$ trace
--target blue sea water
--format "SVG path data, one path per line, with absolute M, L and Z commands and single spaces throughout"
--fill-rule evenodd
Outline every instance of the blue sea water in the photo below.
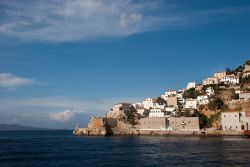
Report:
M 137 136 L 131 137 L 118 136 L 114 137 L 89 137 L 85 136 L 81 137 L 73 136 L 71 131 L 17 131 L 13 132 L 0 132 L 0 167 L 16 166 L 20 167 L 25 166 L 61 166 L 81 166 L 83 167 L 92 166 L 96 167 L 101 166 L 124 166 L 128 167 L 135 166 L 221 166 L 250 166 L 250 139 L 242 137 L 156 137 L 152 136 L 148 137 Z

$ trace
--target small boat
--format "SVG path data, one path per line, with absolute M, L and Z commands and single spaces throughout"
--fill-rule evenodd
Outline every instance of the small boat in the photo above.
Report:
M 244 130 L 244 135 L 248 137 L 250 137 L 250 130 Z

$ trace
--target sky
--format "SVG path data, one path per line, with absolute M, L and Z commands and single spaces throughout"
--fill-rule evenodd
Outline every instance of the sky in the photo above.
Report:
M 234 68 L 250 59 L 250 0 L 244 0 L 145 0 L 141 1 L 137 0 L 45 0 L 41 1 L 31 0 L 0 0 L 0 124 L 18 124 L 57 129 L 73 129 L 78 121 L 81 126 L 85 126 L 91 116 L 103 116 L 117 102 L 138 102 L 148 97 L 157 97 L 170 89 L 180 89 L 184 87 L 191 81 L 200 82 L 205 78 L 210 76 L 215 72 L 224 70 L 228 67 Z

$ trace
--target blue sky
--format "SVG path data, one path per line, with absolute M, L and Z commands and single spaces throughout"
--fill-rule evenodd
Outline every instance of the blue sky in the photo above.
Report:
M 104 115 L 114 103 L 122 101 L 135 102 L 142 100 L 147 97 L 154 97 L 158 96 L 168 89 L 178 89 L 186 86 L 187 82 L 192 81 L 200 82 L 204 78 L 210 76 L 214 72 L 223 70 L 227 67 L 233 68 L 243 63 L 250 58 L 250 2 L 246 0 L 220 0 L 216 1 L 204 0 L 173 0 L 169 1 L 157 0 L 134 1 L 130 0 L 102 0 L 96 1 L 86 0 L 44 1 L 26 0 L 22 1 L 14 0 L 7 1 L 1 0 L 0 5 L 0 123 L 15 123 L 42 127 L 59 128 L 73 128 L 77 121 L 84 126 L 91 115 Z

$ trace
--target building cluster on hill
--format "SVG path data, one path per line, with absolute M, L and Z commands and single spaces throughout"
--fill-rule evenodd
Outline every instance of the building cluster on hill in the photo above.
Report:
M 209 116 L 219 114 L 220 126 L 221 130 L 228 131 L 240 131 L 248 128 L 250 124 L 250 117 L 249 110 L 245 110 L 241 107 L 239 107 L 230 112 L 228 106 L 241 101 L 250 102 L 250 61 L 232 71 L 229 69 L 226 71 L 214 73 L 213 76 L 205 79 L 200 84 L 195 82 L 189 82 L 185 88 L 178 90 L 170 90 L 165 92 L 160 96 L 156 98 L 147 98 L 140 102 L 132 104 L 128 103 L 120 103 L 113 106 L 111 110 L 107 113 L 106 117 L 111 118 L 116 118 L 127 113 L 131 112 L 131 108 L 134 108 L 135 114 L 138 119 L 137 125 L 140 130 L 158 130 L 197 131 L 201 128 L 207 127 L 207 122 L 204 123 L 204 119 L 201 118 L 204 114 L 202 109 L 207 107 L 207 111 L 214 110 L 212 114 L 208 114 Z M 227 92 L 231 93 L 230 95 L 226 94 Z

